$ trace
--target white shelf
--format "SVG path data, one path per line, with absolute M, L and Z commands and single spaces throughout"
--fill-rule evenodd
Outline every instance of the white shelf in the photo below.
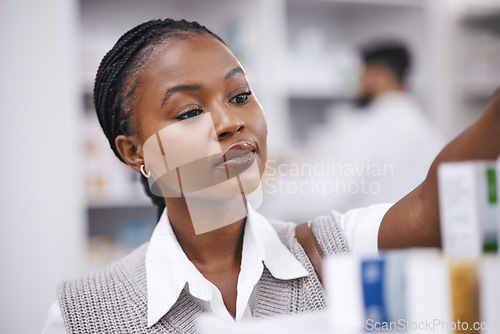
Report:
M 474 20 L 478 19 L 480 20 L 484 18 L 489 18 L 493 16 L 500 16 L 500 2 L 497 0 L 475 0 L 473 1 L 468 1 L 464 3 L 464 11 L 465 13 L 464 18 L 468 20 Z
M 356 75 L 351 71 L 346 74 L 335 69 L 339 59 L 348 63 L 357 46 L 366 41 L 378 37 L 397 37 L 408 42 L 415 54 L 415 77 L 425 78 L 427 47 L 424 42 L 424 17 L 427 1 L 412 0 L 259 0 L 250 2 L 243 0 L 230 1 L 220 0 L 195 1 L 191 0 L 173 0 L 168 2 L 123 0 L 81 0 L 82 31 L 82 85 L 87 92 L 92 90 L 95 74 L 102 57 L 113 45 L 122 33 L 139 23 L 155 17 L 170 17 L 197 20 L 222 37 L 242 60 L 251 80 L 251 84 L 266 112 L 269 133 L 268 144 L 269 156 L 279 159 L 281 154 L 286 156 L 286 143 L 292 140 L 293 129 L 314 129 L 314 122 L 321 122 L 321 112 L 331 102 L 348 100 L 352 98 L 353 85 Z M 301 63 L 291 63 L 289 57 L 294 46 L 294 38 L 304 29 L 311 26 L 324 33 L 325 62 L 320 66 L 311 65 L 312 71 L 308 76 L 319 80 L 303 79 L 308 75 L 297 71 Z M 125 196 L 121 199 L 110 197 L 104 200 L 89 199 L 87 204 L 90 209 L 137 208 L 152 205 L 138 186 L 134 192 L 139 198 Z M 128 175 L 109 149 L 103 155 L 112 168 L 101 169 L 97 161 L 93 170 L 111 182 L 112 194 L 121 194 L 114 187 L 120 177 L 131 181 Z M 97 145 L 108 145 L 102 135 L 99 125 L 95 123 L 95 132 L 90 137 L 100 141 Z M 299 108 L 312 113 L 310 126 L 297 126 L 305 117 Z M 333 56 L 327 52 L 340 51 L 340 55 Z
M 119 199 L 90 200 L 88 202 L 88 209 L 108 209 L 128 207 L 152 207 L 153 205 L 152 201 L 145 195 L 141 196 L 139 195 L 133 198 Z
M 293 88 L 293 87 L 288 90 L 287 96 L 291 99 L 313 99 L 320 100 L 343 101 L 348 101 L 354 98 L 354 94 L 346 94 L 334 93 L 334 90 L 328 88 L 322 87 L 314 88 L 316 87 L 301 87 Z
M 420 0 L 315 0 L 318 2 L 328 2 L 337 3 L 354 4 L 362 6 L 370 5 L 385 6 L 404 7 L 415 8 L 424 7 L 424 1 Z
M 485 106 L 488 101 L 492 98 L 497 88 L 500 87 L 500 79 L 496 80 L 491 79 L 485 80 L 471 81 L 467 81 L 465 78 L 461 84 L 462 94 L 467 100 L 474 101 L 483 102 Z M 477 111 L 480 112 L 480 110 Z
M 461 56 L 458 59 L 457 66 L 461 73 L 461 77 L 458 83 L 461 96 L 467 101 L 484 103 L 485 105 L 500 84 L 500 3 L 497 1 L 483 1 L 468 2 L 462 10 L 461 16 L 457 23 L 458 39 L 460 43 L 459 52 Z M 480 109 L 475 112 L 482 111 Z

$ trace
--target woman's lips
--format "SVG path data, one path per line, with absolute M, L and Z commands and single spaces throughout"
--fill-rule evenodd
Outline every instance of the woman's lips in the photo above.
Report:
M 237 171 L 245 169 L 251 166 L 255 159 L 255 155 L 256 147 L 251 143 L 246 141 L 233 144 L 228 148 L 214 166 L 217 169 L 223 169 L 227 171 Z

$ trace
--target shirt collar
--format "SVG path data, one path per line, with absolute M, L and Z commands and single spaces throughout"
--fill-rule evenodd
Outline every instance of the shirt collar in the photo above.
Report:
M 266 218 L 249 206 L 249 216 L 248 216 L 250 223 L 249 230 L 251 233 L 262 252 L 262 260 L 271 273 L 276 278 L 286 280 L 294 279 L 307 276 L 308 272 L 304 267 L 281 241 L 275 230 Z
M 166 314 L 177 300 L 187 281 L 187 274 L 181 258 L 184 254 L 178 243 L 169 221 L 166 210 L 162 214 L 158 223 L 153 232 L 147 251 L 145 261 L 147 283 L 148 327 L 152 326 Z
M 147 283 L 148 326 L 151 327 L 167 313 L 175 303 L 186 284 L 192 284 L 204 279 L 201 274 L 188 259 L 179 244 L 172 229 L 165 209 L 151 237 L 145 260 Z M 260 278 L 261 270 L 256 277 L 255 267 L 255 258 L 261 263 L 263 262 L 275 278 L 287 280 L 308 276 L 308 272 L 303 266 L 291 253 L 281 241 L 276 232 L 267 219 L 249 206 L 249 211 L 244 234 L 241 272 L 239 278 L 251 279 L 256 284 Z M 197 297 L 206 300 L 212 296 L 208 294 L 198 293 Z M 249 251 L 249 246 L 254 251 Z

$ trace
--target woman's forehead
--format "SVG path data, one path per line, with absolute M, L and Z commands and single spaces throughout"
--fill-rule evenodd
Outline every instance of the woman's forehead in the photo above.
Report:
M 160 76 L 164 78 L 172 78 L 172 79 L 184 77 L 186 78 L 209 75 L 217 75 L 218 71 L 222 75 L 226 75 L 226 71 L 241 65 L 229 49 L 221 42 L 212 36 L 206 35 L 191 34 L 185 37 L 170 39 L 154 49 L 152 56 L 145 64 L 146 76 Z

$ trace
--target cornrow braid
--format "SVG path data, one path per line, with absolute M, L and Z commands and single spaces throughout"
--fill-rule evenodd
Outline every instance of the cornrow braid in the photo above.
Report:
M 145 62 L 155 46 L 173 38 L 185 38 L 188 33 L 193 33 L 203 35 L 210 35 L 225 44 L 221 38 L 199 23 L 184 20 L 164 19 L 146 21 L 123 34 L 110 51 L 106 54 L 101 62 L 96 76 L 94 88 L 94 105 L 101 127 L 109 142 L 110 147 L 119 159 L 124 162 L 117 149 L 114 139 L 119 135 L 130 135 L 132 99 L 138 84 L 137 73 Z M 154 196 L 149 189 L 147 179 L 141 176 L 146 192 L 158 209 L 160 215 L 165 205 L 163 198 Z

